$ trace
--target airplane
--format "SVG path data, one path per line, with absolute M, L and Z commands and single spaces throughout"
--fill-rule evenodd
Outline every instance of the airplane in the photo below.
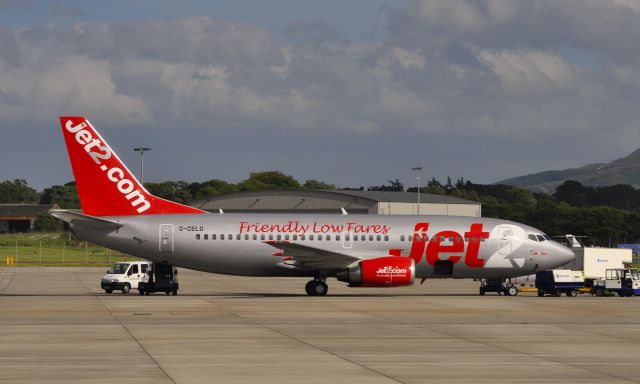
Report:
M 312 277 L 304 288 L 309 296 L 325 296 L 328 291 L 327 278 L 334 277 L 352 287 L 388 287 L 412 285 L 416 279 L 445 278 L 506 279 L 534 274 L 538 270 L 552 269 L 574 259 L 574 254 L 570 249 L 554 241 L 540 230 L 515 222 L 490 218 L 439 216 L 350 215 L 343 209 L 341 214 L 244 214 L 211 213 L 153 196 L 139 182 L 88 120 L 81 116 L 63 116 L 60 121 L 83 212 L 71 210 L 53 210 L 51 214 L 67 223 L 77 238 L 156 262 L 199 271 L 243 276 Z

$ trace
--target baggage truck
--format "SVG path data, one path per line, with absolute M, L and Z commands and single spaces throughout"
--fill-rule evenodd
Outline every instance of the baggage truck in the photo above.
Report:
M 552 295 L 560 297 L 563 293 L 570 297 L 574 297 L 578 295 L 579 289 L 584 287 L 584 279 L 582 271 L 562 270 L 550 270 L 546 271 L 539 271 L 536 275 L 535 285 L 538 290 L 538 296 Z
M 149 295 L 150 293 L 163 292 L 167 295 L 171 294 L 176 296 L 179 288 L 178 277 L 178 271 L 174 266 L 160 263 L 153 263 L 144 276 L 142 281 L 139 283 L 138 290 L 140 295 Z

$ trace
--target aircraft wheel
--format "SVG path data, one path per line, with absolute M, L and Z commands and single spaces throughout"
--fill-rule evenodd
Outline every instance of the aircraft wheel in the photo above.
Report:
M 313 294 L 313 287 L 316 282 L 314 280 L 310 280 L 312 281 L 307 282 L 305 286 L 305 292 L 308 294 L 306 295 L 312 296 Z
M 322 282 L 317 282 L 314 288 L 314 295 L 317 296 L 324 296 L 327 294 L 328 290 L 328 286 L 326 283 Z
M 519 292 L 519 291 L 516 287 L 512 285 L 507 288 L 507 294 L 510 296 L 517 296 Z
M 130 284 L 126 283 L 127 284 L 123 285 L 122 290 L 122 294 L 129 294 L 131 288 Z

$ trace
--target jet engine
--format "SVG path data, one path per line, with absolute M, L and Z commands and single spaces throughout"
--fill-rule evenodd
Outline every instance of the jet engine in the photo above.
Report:
M 350 287 L 383 287 L 406 286 L 414 284 L 415 275 L 415 261 L 409 257 L 391 256 L 361 260 L 347 269 L 338 273 L 336 276 L 339 281 L 347 282 Z

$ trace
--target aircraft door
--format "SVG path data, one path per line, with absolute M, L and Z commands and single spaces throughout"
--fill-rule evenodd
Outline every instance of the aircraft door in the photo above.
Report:
M 341 240 L 342 238 L 342 247 L 345 249 L 351 249 L 353 245 L 353 234 L 350 232 L 343 232 L 342 235 Z
M 513 250 L 513 246 L 512 241 L 515 234 L 511 228 L 507 227 L 499 227 L 499 248 L 498 250 L 500 255 L 510 255 Z
M 159 241 L 159 251 L 165 253 L 169 253 L 174 251 L 174 226 L 171 224 L 161 224 L 159 228 L 159 234 L 160 232 Z

